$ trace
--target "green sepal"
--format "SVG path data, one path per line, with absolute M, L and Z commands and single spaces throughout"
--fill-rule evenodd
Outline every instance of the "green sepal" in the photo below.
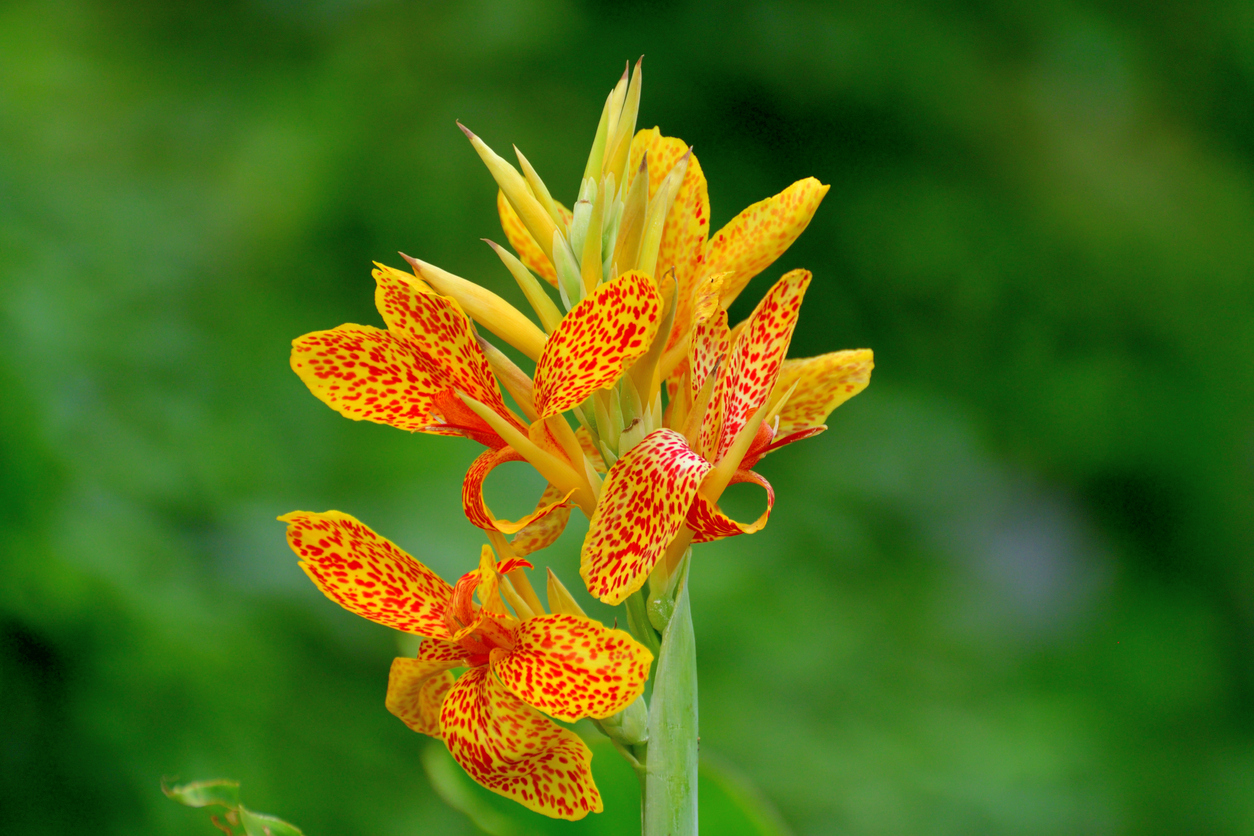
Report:
M 239 809 L 240 820 L 247 836 L 303 836 L 303 831 L 291 824 L 275 817 L 251 811 L 241 805 Z
M 186 806 L 197 808 L 214 805 L 218 805 L 233 809 L 240 805 L 239 792 L 239 782 L 225 779 L 200 781 L 168 787 L 163 783 L 161 789 L 166 796 Z

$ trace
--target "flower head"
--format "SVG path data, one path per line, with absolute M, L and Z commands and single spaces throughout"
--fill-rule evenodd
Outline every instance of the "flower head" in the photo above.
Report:
M 424 637 L 415 658 L 395 658 L 389 679 L 386 707 L 414 730 L 444 740 L 455 760 L 480 784 L 545 815 L 576 820 L 603 807 L 590 770 L 591 753 L 579 737 L 538 713 L 571 722 L 584 717 L 604 718 L 623 710 L 642 694 L 653 655 L 622 630 L 609 629 L 583 615 L 552 578 L 549 597 L 555 611 L 546 613 L 530 586 L 521 570 L 532 565 L 516 557 L 497 564 L 490 546 L 483 546 L 479 566 L 450 586 L 421 563 L 349 515 L 334 511 L 324 513 L 294 512 L 279 519 L 288 524 L 288 540 L 309 577 L 332 601 L 374 622 Z M 449 671 L 466 668 L 459 677 Z

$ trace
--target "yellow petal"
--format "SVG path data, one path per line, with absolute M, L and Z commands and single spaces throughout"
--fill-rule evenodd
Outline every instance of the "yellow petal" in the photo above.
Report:
M 550 614 L 535 617 L 523 623 L 514 633 L 516 644 L 513 650 L 493 662 L 493 670 L 503 685 L 525 702 L 559 720 L 573 722 L 584 717 L 602 718 L 622 710 L 642 694 L 653 655 L 625 631 L 605 628 L 598 621 L 574 615 Z
M 751 279 L 776 260 L 803 232 L 829 188 L 813 178 L 806 178 L 793 184 L 779 194 L 750 206 L 711 237 L 705 247 L 703 269 L 704 273 L 729 272 L 733 274 L 725 279 L 722 291 L 722 307 L 727 308 Z
M 603 804 L 590 770 L 591 752 L 579 737 L 535 711 L 507 690 L 485 665 L 470 669 L 457 680 L 443 701 L 440 723 L 448 750 L 473 780 L 490 790 L 511 799 L 536 812 L 555 818 L 579 820 L 591 812 L 602 812 Z
M 535 408 L 541 418 L 556 415 L 582 403 L 596 390 L 612 385 L 628 366 L 647 351 L 659 325 L 661 301 L 648 275 L 632 271 L 600 286 L 570 311 L 551 335 L 537 364 L 535 379 Z
M 564 508 L 569 517 L 569 505 L 573 489 L 564 494 L 557 494 L 549 503 L 538 506 L 535 511 L 514 522 L 498 519 L 486 505 L 482 491 L 484 482 L 491 471 L 503 463 L 514 461 L 525 461 L 524 457 L 508 446 L 497 450 L 488 449 L 477 457 L 468 470 L 463 482 L 463 505 L 467 518 L 474 524 L 483 529 L 493 529 L 508 534 L 520 532 L 530 524 Z
M 323 593 L 346 609 L 373 621 L 402 631 L 439 639 L 450 638 L 444 619 L 444 610 L 453 589 L 424 565 L 350 515 L 335 511 L 320 513 L 295 511 L 278 519 L 288 524 L 287 537 L 290 546 L 300 558 L 300 566 Z
M 780 410 L 776 438 L 782 438 L 823 425 L 827 417 L 834 409 L 866 388 L 874 365 L 872 351 L 867 348 L 834 352 L 814 357 L 785 360 L 780 370 L 778 387 L 786 388 L 799 381 L 797 389 Z
M 581 552 L 581 574 L 591 594 L 609 604 L 617 604 L 641 587 L 670 542 L 680 530 L 701 482 L 711 468 L 711 464 L 691 449 L 682 435 L 670 429 L 658 429 L 648 435 L 615 463 L 608 473 Z

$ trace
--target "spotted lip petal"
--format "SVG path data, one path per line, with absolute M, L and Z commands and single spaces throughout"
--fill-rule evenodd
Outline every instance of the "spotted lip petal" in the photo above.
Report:
M 573 615 L 549 614 L 527 620 L 515 630 L 515 647 L 511 652 L 494 652 L 493 669 L 503 685 L 525 702 L 559 720 L 573 722 L 584 717 L 604 718 L 624 709 L 642 694 L 653 655 L 624 631 L 606 628 L 594 620 Z
M 388 711 L 398 717 L 412 730 L 429 736 L 438 738 L 442 736 L 439 717 L 443 700 L 454 683 L 454 678 L 448 669 L 464 664 L 463 660 L 448 661 L 439 659 L 431 660 L 404 658 L 395 658 L 390 669 L 385 705 Z
M 525 461 L 524 457 L 508 446 L 498 449 L 488 449 L 478 456 L 468 470 L 463 482 L 463 507 L 468 519 L 479 528 L 499 531 L 506 534 L 513 534 L 521 531 L 533 523 L 564 508 L 568 518 L 570 500 L 573 490 L 563 495 L 559 494 L 545 504 L 539 505 L 535 511 L 516 521 L 498 519 L 487 506 L 483 494 L 483 484 L 490 472 L 498 466 L 510 461 Z M 549 496 L 547 492 L 542 496 Z
M 481 785 L 534 811 L 556 818 L 579 820 L 591 812 L 602 812 L 603 804 L 590 770 L 591 752 L 577 735 L 560 727 L 528 706 L 501 684 L 486 665 L 470 669 L 457 680 L 444 699 L 439 721 L 451 756 Z
M 703 269 L 705 273 L 728 272 L 732 274 L 725 279 L 722 291 L 722 307 L 727 308 L 751 279 L 776 260 L 804 231 L 829 187 L 811 177 L 796 182 L 780 193 L 750 206 L 711 237 L 705 247 Z
M 767 508 L 754 523 L 741 523 L 728 517 L 717 505 L 698 493 L 687 515 L 686 523 L 694 532 L 693 543 L 703 543 L 738 535 L 755 533 L 765 527 L 773 507 L 775 497 L 773 488 L 765 478 L 753 471 L 739 470 L 731 479 L 732 484 L 746 482 L 756 484 L 764 488 L 767 494 Z
M 809 271 L 794 270 L 782 277 L 761 300 L 737 337 L 720 372 L 714 395 L 721 407 L 721 428 L 718 433 L 717 449 L 710 452 L 715 461 L 724 454 L 742 427 L 766 400 L 774 387 L 797 321 L 801 303 L 811 278 Z
M 541 418 L 559 414 L 581 403 L 596 390 L 612 385 L 628 366 L 647 351 L 659 325 L 660 299 L 649 276 L 636 271 L 629 271 L 613 281 L 602 284 L 568 313 L 549 337 L 537 365 L 534 381 L 535 408 Z
M 582 548 L 580 573 L 592 594 L 608 604 L 618 604 L 642 585 L 670 542 L 681 529 L 701 481 L 712 465 L 690 448 L 682 435 L 670 429 L 659 429 L 652 432 L 615 463 L 607 475 Z
M 287 539 L 292 549 L 301 559 L 300 566 L 323 593 L 346 609 L 385 626 L 430 638 L 449 639 L 450 635 L 444 621 L 444 610 L 453 589 L 424 565 L 350 515 L 335 511 L 320 513 L 295 511 L 278 519 L 288 524 Z
M 730 343 L 730 335 L 726 310 L 717 309 L 707 319 L 697 323 L 694 328 L 689 355 L 689 381 L 691 398 L 695 401 L 708 376 L 725 357 Z

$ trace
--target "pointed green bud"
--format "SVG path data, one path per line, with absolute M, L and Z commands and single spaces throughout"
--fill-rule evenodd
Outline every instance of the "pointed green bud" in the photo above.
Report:
M 605 147 L 608 138 L 609 116 L 610 107 L 613 97 L 613 91 L 607 98 L 603 109 L 583 176 L 584 179 L 593 178 L 599 174 L 602 169 Z
M 566 223 L 562 215 L 545 184 L 533 167 L 517 146 L 513 146 L 526 180 L 533 195 L 549 215 L 557 226 L 562 227 Z
M 547 594 L 548 608 L 551 613 L 573 615 L 586 617 L 585 613 L 567 589 L 556 576 L 551 569 L 547 569 Z
M 609 159 L 613 149 L 613 144 L 616 140 L 618 135 L 618 128 L 628 87 L 630 64 L 626 61 L 624 73 L 610 94 L 608 132 L 602 169 L 591 175 L 598 178 L 605 170 L 605 164 Z
M 648 742 L 648 710 L 642 695 L 624 710 L 599 721 L 602 730 L 612 739 L 626 746 L 633 746 Z
M 675 164 L 659 186 L 653 198 L 650 202 L 646 216 L 638 260 L 638 268 L 652 276 L 656 268 L 656 262 L 666 219 L 686 173 L 691 154 L 691 148 Z
M 647 154 L 643 158 L 623 200 L 621 216 L 618 225 L 617 238 L 612 259 L 620 272 L 636 269 L 640 243 L 649 202 L 648 193 L 649 176 Z
M 458 126 L 464 132 L 520 218 L 539 246 L 551 260 L 552 233 L 557 227 L 552 217 L 531 192 L 526 180 L 510 163 L 499 156 L 470 130 L 459 122 Z
M 580 258 L 582 279 L 585 295 L 595 290 L 602 278 L 602 228 L 607 190 L 602 187 L 596 194 L 585 232 L 584 242 Z
M 643 55 L 638 61 L 626 93 L 622 111 L 608 142 L 606 156 L 603 168 L 608 173 L 613 173 L 620 182 L 623 180 L 629 157 L 631 143 L 634 137 L 641 95 Z
M 487 239 L 482 239 L 492 248 L 513 276 L 540 320 L 542 326 L 546 332 L 551 333 L 556 328 L 562 317 L 556 306 L 541 285 L 539 281 L 521 261 L 506 249 Z
M 582 181 L 576 202 L 573 208 L 569 236 L 570 248 L 572 252 L 577 255 L 582 253 L 587 230 L 597 193 L 596 180 L 587 178 Z
M 557 275 L 559 293 L 564 306 L 568 311 L 582 299 L 582 284 L 579 267 L 575 260 L 560 231 L 555 229 L 553 233 L 552 247 L 553 255 L 552 261 Z

